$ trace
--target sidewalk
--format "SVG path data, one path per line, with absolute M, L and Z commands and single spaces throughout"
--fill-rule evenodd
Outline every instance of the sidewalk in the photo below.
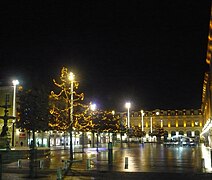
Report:
M 129 180 L 133 179 L 152 180 L 156 180 L 160 179 L 167 180 L 178 180 L 182 179 L 191 180 L 210 180 L 212 179 L 212 175 L 207 173 L 208 174 L 199 173 L 201 174 L 181 173 L 166 173 L 160 172 L 162 173 L 156 172 L 121 172 L 101 171 L 92 171 L 94 170 L 89 171 L 85 170 L 86 171 L 69 171 L 68 174 L 63 177 L 64 180 L 80 180 L 85 179 L 83 180 L 92 179 L 97 179 L 102 180 L 100 179 L 115 180 Z M 24 171 L 18 172 L 13 170 L 13 172 L 9 172 L 5 173 L 2 174 L 2 180 L 23 180 L 23 179 L 27 180 L 33 179 L 29 177 L 28 172 L 22 172 Z M 37 178 L 36 176 L 35 179 L 46 180 L 57 180 L 59 176 L 58 176 L 56 172 L 50 172 L 52 173 L 46 172 L 38 172 Z
M 144 159 L 144 154 L 142 154 L 142 161 L 140 165 L 142 169 L 135 169 L 135 166 L 129 167 L 129 169 L 124 169 L 124 164 L 123 159 L 126 155 L 126 153 L 130 153 L 131 157 L 134 151 L 135 159 L 139 157 L 136 149 L 130 148 L 121 148 L 114 147 L 114 161 L 113 166 L 108 166 L 108 152 L 107 148 L 103 147 L 99 147 L 99 152 L 96 151 L 96 148 L 89 148 L 91 147 L 85 149 L 85 153 L 81 153 L 77 152 L 75 154 L 76 161 L 69 170 L 67 174 L 64 176 L 64 180 L 75 179 L 73 180 L 86 179 L 113 179 L 118 180 L 133 179 L 152 180 L 161 179 L 166 180 L 170 179 L 173 180 L 177 179 L 196 180 L 212 180 L 212 174 L 193 171 L 189 172 L 183 171 L 183 173 L 177 173 L 177 171 L 169 171 L 172 169 L 165 169 L 161 170 L 160 165 L 161 161 L 157 161 L 157 159 L 151 159 L 154 161 L 150 162 L 145 160 Z M 59 153 L 61 152 L 56 150 L 62 150 L 61 153 L 60 163 L 56 157 L 56 165 L 50 159 L 51 168 L 44 167 L 43 169 L 38 166 L 37 171 L 38 178 L 42 180 L 55 180 L 59 177 L 58 172 L 59 168 L 65 168 L 65 162 L 61 163 L 62 156 L 65 151 L 68 155 L 63 157 L 67 158 L 69 157 L 69 153 L 68 149 L 63 150 L 64 147 L 57 147 L 52 149 L 52 153 Z M 29 173 L 29 165 L 27 164 L 29 160 L 23 160 L 22 168 L 19 168 L 17 164 L 19 162 L 10 163 L 8 167 L 4 165 L 3 170 L 2 180 L 25 179 L 31 179 L 28 177 Z M 139 147 L 139 152 L 145 153 L 145 150 L 148 154 L 146 155 L 148 158 L 150 144 L 144 147 Z M 150 169 L 148 173 L 144 168 L 148 166 Z M 187 166 L 185 168 L 191 168 L 193 167 Z M 157 170 L 157 172 L 150 171 L 152 170 Z M 120 171 L 120 165 L 123 168 Z M 138 166 L 139 162 L 135 164 Z M 152 146 L 151 149 L 155 149 Z M 189 165 L 191 162 L 189 159 Z M 183 161 L 184 163 L 188 161 Z M 88 167 L 88 162 L 90 164 Z M 77 149 L 80 151 L 80 148 Z M 151 167 L 148 165 L 152 165 Z
M 195 174 L 187 173 L 176 173 L 156 172 L 124 172 L 104 171 L 85 171 L 81 172 L 77 171 L 78 172 L 69 172 L 67 176 L 63 179 L 66 180 L 73 179 L 73 177 L 77 179 L 77 178 L 80 179 L 88 178 L 86 179 L 113 180 L 132 180 L 130 179 L 137 180 L 162 180 L 178 180 L 182 179 L 189 180 L 210 180 L 212 179 L 212 175 L 210 174 L 205 174 L 201 173 L 199 174 L 193 173 Z
M 89 171 L 85 170 L 86 171 L 69 171 L 67 175 L 62 179 L 67 180 L 90 180 L 88 179 L 105 180 L 129 180 L 133 179 L 152 180 L 156 180 L 160 179 L 167 180 L 178 180 L 182 179 L 189 180 L 211 180 L 212 178 L 212 174 L 194 173 L 195 174 L 187 173 L 175 173 L 155 172 L 123 172 L 103 171 L 92 171 L 94 170 Z M 28 180 L 32 179 L 28 176 L 27 172 L 23 172 L 21 173 L 15 172 L 11 173 L 7 172 L 8 173 L 3 173 L 2 178 L 2 180 L 21 180 L 26 179 L 24 180 L 30 179 Z M 57 180 L 58 178 L 59 177 L 55 174 L 51 174 L 41 173 L 39 171 L 39 175 L 34 179 L 47 180 Z

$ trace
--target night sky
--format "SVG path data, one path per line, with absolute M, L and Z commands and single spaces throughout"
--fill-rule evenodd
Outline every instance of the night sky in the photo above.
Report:
M 113 0 L 83 1 L 27 1 L 1 2 L 0 21 L 0 69 L 0 83 L 10 82 L 12 78 L 18 78 L 23 86 L 37 81 L 49 87 L 53 86 L 52 78 L 59 78 L 61 68 L 65 66 L 75 73 L 77 79 L 80 83 L 79 91 L 85 93 L 85 102 L 95 102 L 100 109 L 114 109 L 120 111 L 126 110 L 124 106 L 126 101 L 131 101 L 133 110 L 173 109 L 200 108 L 204 73 L 208 68 L 205 62 L 206 56 L 211 2 L 207 0 L 165 0 L 161 1 L 145 0 L 117 1 Z

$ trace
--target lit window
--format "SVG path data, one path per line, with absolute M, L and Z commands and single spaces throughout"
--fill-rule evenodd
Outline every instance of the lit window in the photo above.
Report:
M 198 126 L 199 122 L 195 121 L 195 126 Z

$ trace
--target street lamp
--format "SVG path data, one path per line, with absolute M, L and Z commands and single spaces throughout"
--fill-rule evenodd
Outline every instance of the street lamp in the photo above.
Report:
M 90 106 L 90 110 L 92 111 L 91 114 L 91 118 L 93 122 L 93 118 L 94 112 L 96 109 L 96 104 L 91 103 Z M 93 129 L 92 134 L 92 146 L 94 149 L 94 143 L 95 137 L 94 139 L 95 133 Z M 98 151 L 98 131 L 97 133 L 97 153 Z
M 70 99 L 70 115 L 69 113 L 70 117 L 70 161 L 73 161 L 73 153 L 72 138 L 72 133 L 73 117 L 73 95 L 74 91 L 73 93 L 74 87 L 74 77 L 75 77 L 73 73 L 71 72 L 70 71 L 69 77 L 70 83 L 71 81 L 70 96 L 71 94 Z
M 131 107 L 131 103 L 129 102 L 128 101 L 125 105 L 126 109 L 127 107 L 128 112 L 127 125 L 128 128 L 130 128 L 130 114 L 129 110 Z
M 19 83 L 19 81 L 17 80 L 13 80 L 12 82 L 14 87 L 13 96 L 13 116 L 16 117 L 16 87 Z
M 163 128 L 163 121 L 162 119 L 160 124 L 161 128 Z
M 128 139 L 128 144 L 129 142 L 130 127 L 130 114 L 129 110 L 131 106 L 131 104 L 132 103 L 128 102 L 125 104 L 125 108 L 126 107 L 128 111 L 127 116 L 128 116 L 127 120 L 127 124 L 128 132 L 129 133 L 127 137 Z
M 91 110 L 94 111 L 96 110 L 96 104 L 91 104 L 90 107 Z
M 13 117 L 16 117 L 16 87 L 19 83 L 19 81 L 17 80 L 13 80 L 12 82 L 14 87 L 13 96 L 13 115 L 12 113 Z M 12 147 L 14 147 L 15 135 L 15 131 L 14 133 L 15 129 L 15 119 L 13 119 L 12 122 Z
M 152 117 L 150 117 L 150 131 L 152 134 L 152 123 L 153 125 Z
M 141 119 L 142 129 L 142 133 L 144 130 L 144 124 L 143 120 L 144 112 L 145 111 L 141 110 Z
M 15 135 L 15 120 L 13 118 L 12 123 L 12 147 L 14 147 Z

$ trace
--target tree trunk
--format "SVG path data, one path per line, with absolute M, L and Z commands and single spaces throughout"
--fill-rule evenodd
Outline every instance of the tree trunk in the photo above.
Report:
M 120 141 L 121 145 L 121 149 L 123 147 L 122 138 L 122 131 L 120 134 L 120 139 L 121 143 Z
M 95 134 L 96 133 L 92 132 L 92 139 L 93 137 L 92 144 L 93 149 L 94 147 L 94 138 Z
M 98 142 L 99 144 L 98 139 L 98 132 L 97 134 L 97 143 L 96 141 L 97 146 L 96 150 L 98 153 Z
M 84 154 L 84 144 L 85 146 L 84 137 L 84 132 L 82 132 L 82 151 Z

